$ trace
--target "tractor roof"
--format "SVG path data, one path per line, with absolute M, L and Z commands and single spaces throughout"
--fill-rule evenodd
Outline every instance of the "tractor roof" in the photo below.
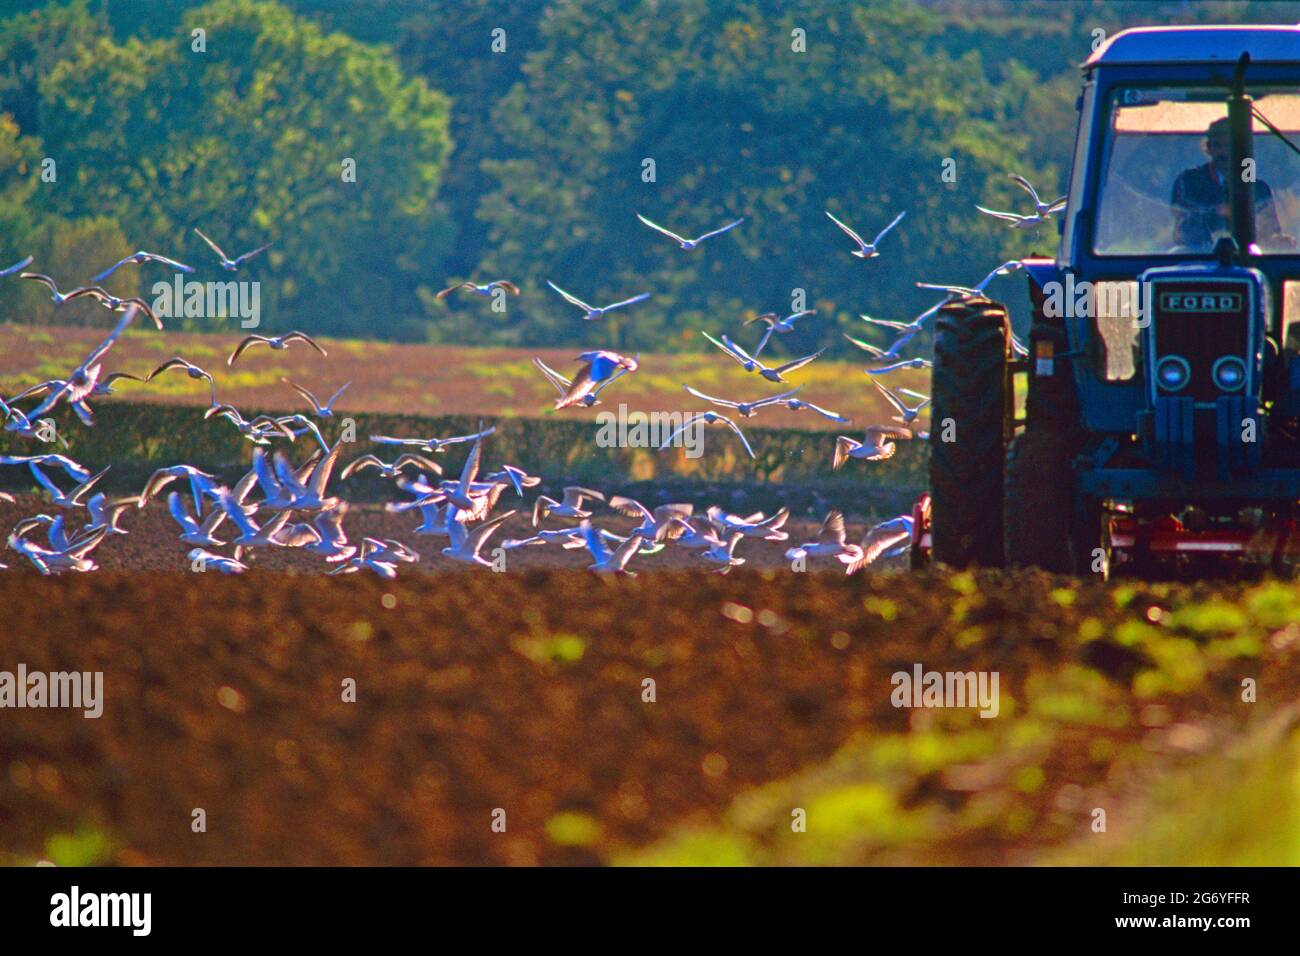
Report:
M 1300 25 L 1241 25 L 1237 26 L 1191 26 L 1134 28 L 1115 34 L 1094 51 L 1082 67 L 1087 71 L 1099 65 L 1212 63 L 1233 62 L 1244 52 L 1249 52 L 1252 63 L 1273 62 L 1291 62 L 1300 64 Z

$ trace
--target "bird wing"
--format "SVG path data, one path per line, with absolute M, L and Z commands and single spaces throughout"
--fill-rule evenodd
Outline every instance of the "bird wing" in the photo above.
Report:
M 683 237 L 657 224 L 637 212 L 637 218 L 644 224 L 679 243 L 684 243 L 688 241 Z
M 884 236 L 890 232 L 906 215 L 906 210 L 898 214 L 875 238 L 872 243 L 873 247 L 880 243 Z
M 981 212 L 995 218 L 1012 223 L 1020 223 L 1032 217 L 1024 216 L 1012 213 L 993 210 L 977 205 L 976 208 Z
M 619 308 L 641 302 L 649 298 L 652 293 L 645 292 L 624 300 L 605 306 L 603 310 L 607 312 L 613 309 Z
M 846 540 L 847 535 L 843 513 L 837 510 L 832 510 L 827 515 L 817 536 L 817 542 L 824 544 L 836 544 L 843 546 Z
M 571 383 L 569 379 L 554 370 L 544 363 L 540 358 L 534 357 L 532 361 L 535 367 L 539 369 L 561 396 L 565 394 Z
M 228 367 L 233 365 L 234 363 L 246 349 L 255 344 L 267 344 L 270 340 L 264 336 L 252 334 L 240 341 L 227 360 Z
M 282 337 L 281 341 L 286 344 L 292 341 L 301 341 L 310 346 L 324 357 L 328 355 L 327 351 L 308 335 L 299 331 L 293 331 Z
M 584 519 L 581 523 L 580 529 L 589 551 L 596 563 L 604 564 L 610 559 L 611 553 L 603 538 L 591 524 L 589 520 Z
M 699 391 L 688 385 L 683 385 L 684 389 L 694 396 L 711 403 L 726 407 L 734 408 L 738 408 L 738 403 L 713 397 Z
M 265 244 L 242 254 L 233 261 L 233 265 L 237 267 L 239 265 L 266 250 L 272 243 L 269 242 Z
M 756 409 L 779 403 L 788 399 L 796 394 L 801 390 L 802 385 L 782 393 L 761 399 L 750 404 L 751 409 Z
M 1027 179 L 1020 175 L 1016 174 L 1009 174 L 1009 178 L 1027 192 L 1031 197 L 1036 207 L 1041 203 L 1039 196 L 1034 188 Z
M 467 536 L 467 545 L 473 554 L 477 554 L 484 545 L 489 537 L 507 520 L 516 514 L 516 510 L 510 510 L 477 526 L 473 532 Z
M 740 439 L 747 452 L 752 459 L 756 457 L 754 452 L 740 427 L 732 420 L 724 416 L 719 415 L 714 417 L 728 426 Z
M 577 297 L 572 295 L 559 287 L 554 283 L 548 280 L 547 284 L 564 298 L 569 303 L 588 312 L 593 311 L 592 307 Z
M 788 372 L 796 370 L 810 363 L 822 355 L 825 349 L 822 349 L 817 352 L 792 361 L 776 368 L 775 370 L 778 375 L 782 375 Z
M 705 338 L 742 365 L 751 360 L 747 357 L 742 357 L 731 347 L 723 342 L 716 339 L 708 333 L 702 331 L 701 333 Z
M 609 499 L 608 503 L 611 508 L 628 517 L 641 518 L 648 523 L 654 523 L 655 517 L 643 504 L 631 498 L 620 496 L 614 496 Z
M 709 238 L 717 236 L 727 232 L 744 222 L 744 218 L 740 218 L 718 229 L 706 233 L 693 240 L 697 243 L 701 242 Z
M 826 211 L 826 215 L 845 233 L 857 243 L 861 247 L 867 247 L 865 241 L 851 228 L 828 211 Z
M 295 391 L 309 403 L 315 413 L 320 414 L 322 407 L 312 392 L 307 389 L 292 382 L 286 377 L 282 377 L 281 381 Z
M 838 470 L 848 459 L 850 452 L 860 446 L 860 443 L 853 439 L 846 436 L 837 436 L 834 450 L 832 466 L 833 470 Z
M 230 261 L 226 255 L 217 244 L 196 227 L 194 230 L 203 240 L 220 258 L 224 262 Z

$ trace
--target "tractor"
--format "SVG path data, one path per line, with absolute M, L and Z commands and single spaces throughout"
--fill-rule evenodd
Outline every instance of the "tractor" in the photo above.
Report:
M 1083 82 L 1067 204 L 1058 220 L 1058 255 L 1024 259 L 1032 308 L 1023 358 L 1014 348 L 1007 308 L 981 295 L 951 301 L 935 316 L 929 489 L 914 508 L 913 565 L 934 561 L 951 566 L 1034 566 L 1054 573 L 1176 577 L 1286 569 L 1300 548 L 1296 506 L 1300 498 L 1300 49 L 1300 26 L 1133 28 L 1109 38 L 1082 64 Z

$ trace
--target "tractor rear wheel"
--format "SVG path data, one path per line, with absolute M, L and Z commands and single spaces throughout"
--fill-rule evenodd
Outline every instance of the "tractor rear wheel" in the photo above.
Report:
M 1076 570 L 1071 544 L 1071 530 L 1075 520 L 1072 496 L 1072 441 L 1056 432 L 1031 428 L 1013 438 L 1007 453 L 1004 507 L 1004 542 L 1006 562 L 1010 567 L 1036 567 L 1052 573 L 1069 574 Z
M 1009 363 L 1010 325 L 1005 306 L 979 296 L 949 303 L 937 313 L 932 378 L 930 489 L 932 504 L 932 552 L 934 561 L 958 567 L 971 565 L 1000 566 L 1003 562 L 1003 483 L 1006 448 L 1012 427 L 1013 404 Z

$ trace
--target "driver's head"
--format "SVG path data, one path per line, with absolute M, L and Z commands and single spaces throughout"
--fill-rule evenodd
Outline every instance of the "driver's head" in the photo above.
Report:
M 1206 154 L 1210 159 L 1215 168 L 1221 173 L 1227 170 L 1230 164 L 1230 125 L 1228 117 L 1223 117 L 1212 122 L 1207 130 L 1204 148 Z

